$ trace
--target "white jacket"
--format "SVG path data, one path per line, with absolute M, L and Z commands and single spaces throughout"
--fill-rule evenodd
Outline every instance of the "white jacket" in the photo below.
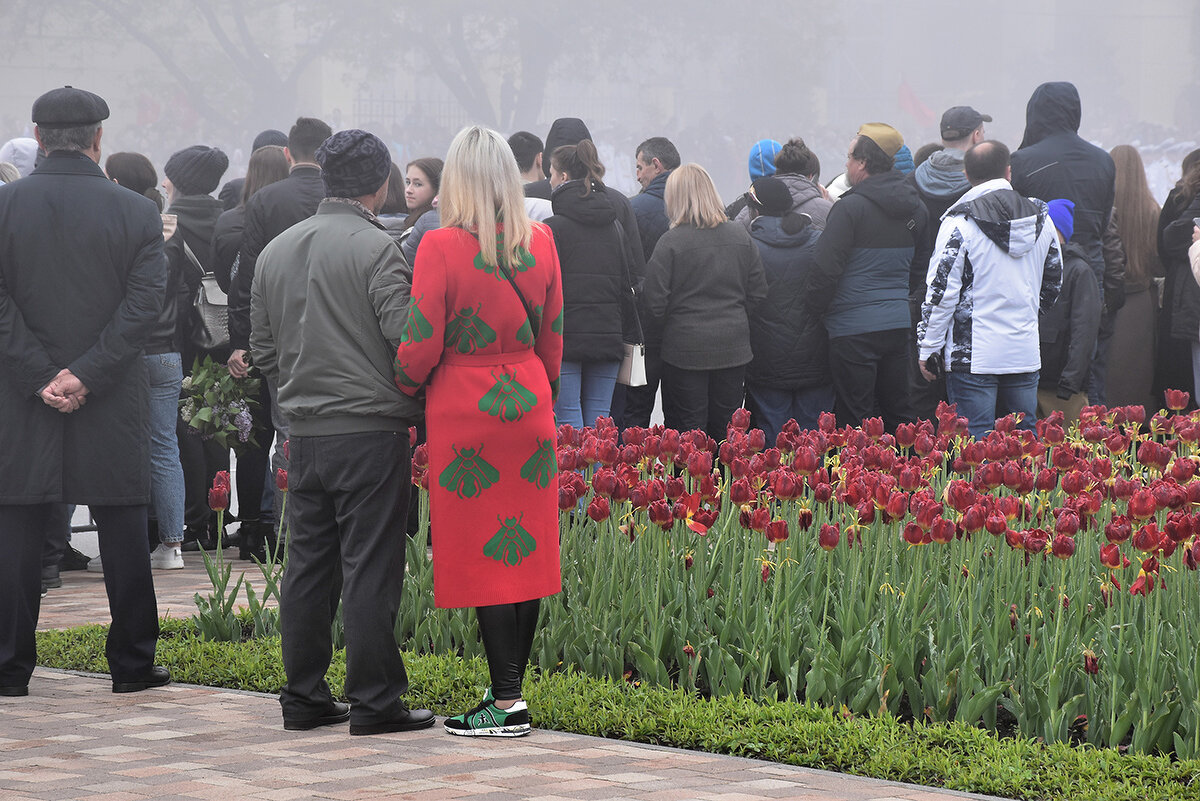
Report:
M 1032 372 L 1040 369 L 1038 314 L 1054 305 L 1062 284 L 1062 260 L 1056 232 L 1043 201 L 1021 197 L 1005 179 L 996 179 L 973 187 L 943 216 L 927 275 L 927 293 L 917 330 L 920 360 L 942 350 L 945 365 L 950 372 L 982 374 L 1008 374 Z

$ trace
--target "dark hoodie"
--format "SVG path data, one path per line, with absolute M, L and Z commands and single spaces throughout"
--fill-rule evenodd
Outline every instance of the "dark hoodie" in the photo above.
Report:
M 843 195 L 830 209 L 824 231 L 816 245 L 816 266 L 809 277 L 805 302 L 809 312 L 823 317 L 830 338 L 874 332 L 910 328 L 912 322 L 908 298 L 915 243 L 923 241 L 928 215 L 915 188 L 907 182 L 904 174 L 894 169 L 864 179 Z
M 1061 198 L 1072 200 L 1075 205 L 1073 242 L 1080 246 L 1098 281 L 1102 280 L 1105 267 L 1101 239 L 1113 207 L 1115 168 L 1111 157 L 1103 150 L 1087 142 L 1077 134 L 1081 119 L 1081 102 L 1076 86 L 1067 82 L 1051 82 L 1040 85 L 1033 93 L 1027 105 L 1025 134 L 1019 149 L 1012 156 L 1012 185 L 1020 194 L 1046 201 Z
M 552 200 L 552 192 L 549 181 L 551 165 L 551 157 L 555 149 L 562 146 L 578 144 L 582 140 L 592 138 L 589 130 L 584 122 L 578 118 L 559 118 L 554 121 L 546 138 L 543 154 L 543 172 L 546 177 L 542 180 L 526 184 L 525 189 L 526 196 Z
M 611 198 L 612 193 L 601 185 L 595 185 L 589 194 L 581 195 L 583 183 L 580 179 L 561 184 L 552 195 L 554 215 L 545 222 L 553 233 L 561 267 L 563 300 L 563 360 L 572 362 L 621 360 L 623 353 L 621 302 L 627 293 L 624 262 L 621 250 L 621 237 L 615 225 L 617 213 Z
M 793 390 L 830 384 L 828 361 L 828 340 L 824 327 L 816 316 L 804 311 L 803 289 L 806 276 L 813 270 L 815 246 L 820 233 L 810 222 L 795 232 L 795 218 L 788 218 L 788 230 L 780 217 L 760 216 L 750 222 L 750 235 L 758 247 L 764 268 L 767 288 L 766 298 L 749 312 L 750 340 L 754 358 L 747 368 L 746 383 L 785 390 Z

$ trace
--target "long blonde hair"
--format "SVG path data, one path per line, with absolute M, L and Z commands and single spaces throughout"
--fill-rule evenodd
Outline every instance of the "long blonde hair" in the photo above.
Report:
M 458 227 L 473 233 L 479 239 L 482 260 L 489 266 L 496 267 L 499 253 L 506 266 L 515 263 L 518 250 L 528 250 L 532 239 L 532 226 L 525 208 L 523 188 L 514 155 L 506 140 L 496 131 L 479 126 L 470 126 L 461 130 L 451 143 L 441 178 L 439 201 L 440 222 L 442 227 Z
M 1157 264 L 1157 227 L 1160 208 L 1149 189 L 1143 162 L 1137 150 L 1129 145 L 1119 145 L 1110 152 L 1116 169 L 1114 204 L 1117 228 L 1125 250 L 1127 275 L 1130 280 L 1140 281 L 1161 271 Z
M 714 184 L 704 168 L 694 163 L 687 163 L 673 170 L 667 180 L 665 191 L 665 209 L 672 228 L 681 225 L 690 225 L 699 228 L 715 228 L 728 219 Z

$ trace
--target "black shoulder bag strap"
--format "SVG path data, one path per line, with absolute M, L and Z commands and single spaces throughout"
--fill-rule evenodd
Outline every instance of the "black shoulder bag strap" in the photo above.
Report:
M 532 308 L 516 283 L 513 276 L 501 261 L 497 261 L 497 269 L 507 280 L 519 299 L 527 315 L 531 329 L 532 335 L 535 341 L 539 331 L 535 321 L 535 317 Z
M 619 220 L 614 220 L 620 248 L 622 265 L 626 284 L 629 290 L 630 300 L 630 307 L 637 334 L 637 342 L 632 344 L 644 344 L 645 339 L 638 310 L 638 302 L 637 291 L 633 284 L 630 264 L 629 253 L 623 228 Z

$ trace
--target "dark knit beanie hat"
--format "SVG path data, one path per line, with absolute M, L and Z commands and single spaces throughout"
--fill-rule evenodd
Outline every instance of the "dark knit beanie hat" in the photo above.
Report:
M 762 214 L 767 216 L 782 217 L 792 208 L 793 198 L 785 183 L 772 175 L 755 180 L 748 194 L 749 202 Z
M 252 152 L 266 146 L 277 146 L 286 147 L 288 143 L 288 139 L 286 134 L 278 130 L 272 129 L 267 129 L 258 134 L 253 142 L 252 148 Z
M 334 133 L 316 150 L 316 160 L 321 167 L 327 197 L 357 198 L 376 192 L 389 177 L 392 163 L 389 149 L 383 141 L 371 133 L 358 129 L 351 129 Z
M 195 145 L 174 153 L 168 160 L 164 168 L 164 173 L 181 195 L 207 195 L 215 190 L 228 167 L 228 158 L 221 150 L 201 145 Z

